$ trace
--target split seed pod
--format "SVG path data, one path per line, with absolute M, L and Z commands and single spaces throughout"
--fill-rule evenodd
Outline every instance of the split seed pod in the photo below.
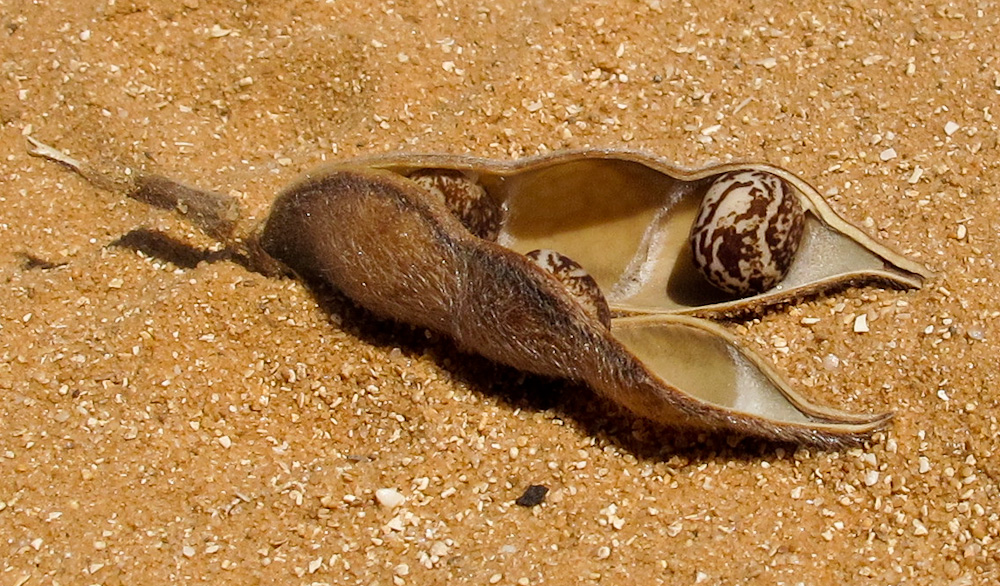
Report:
M 694 170 L 678 168 L 660 159 L 633 152 L 592 150 L 564 152 L 505 163 L 469 157 L 434 155 L 391 155 L 360 161 L 361 166 L 386 169 L 405 176 L 435 172 L 460 173 L 481 186 L 505 212 L 496 242 L 521 254 L 538 249 L 553 249 L 579 263 L 596 281 L 616 314 L 685 314 L 701 316 L 722 316 L 758 312 L 768 306 L 851 285 L 879 283 L 904 288 L 919 287 L 930 274 L 926 268 L 877 242 L 834 212 L 815 188 L 797 176 L 775 165 L 748 163 L 727 163 Z M 786 186 L 802 211 L 800 242 L 783 277 L 761 292 L 736 296 L 711 285 L 695 264 L 689 239 L 707 191 L 723 176 L 746 173 L 774 177 Z
M 305 279 L 326 281 L 377 315 L 446 333 L 463 349 L 525 371 L 581 381 L 640 416 L 671 425 L 738 432 L 781 440 L 830 446 L 864 436 L 886 424 L 890 414 L 857 415 L 813 404 L 797 393 L 765 360 L 742 347 L 729 332 L 699 317 L 742 313 L 839 286 L 873 281 L 918 288 L 929 274 L 924 267 L 889 250 L 838 217 L 809 184 L 781 168 L 756 164 L 726 164 L 690 172 L 636 153 L 612 151 L 570 152 L 506 163 L 468 157 L 399 155 L 327 167 L 307 173 L 278 197 L 259 232 L 243 239 L 249 259 L 267 259 L 262 268 L 283 265 Z M 753 231 L 762 237 L 748 248 L 769 246 L 767 225 L 783 226 L 790 253 L 780 244 L 768 254 L 791 257 L 778 276 L 752 290 L 732 293 L 710 284 L 703 265 L 699 270 L 691 245 L 701 229 L 695 224 L 708 191 L 747 172 L 779 186 L 794 203 L 762 208 L 755 213 L 759 222 L 737 234 L 741 243 Z M 797 212 L 797 217 L 775 219 L 769 210 Z M 750 226 L 736 219 L 729 227 Z
M 453 156 L 398 156 L 312 171 L 278 197 L 259 240 L 265 251 L 301 275 L 328 280 L 361 305 L 382 316 L 435 329 L 451 336 L 462 348 L 526 371 L 579 380 L 638 414 L 663 423 L 729 429 L 773 438 L 820 443 L 866 434 L 887 422 L 888 414 L 855 415 L 814 405 L 794 391 L 763 359 L 745 350 L 726 330 L 687 315 L 736 314 L 846 284 L 876 281 L 917 288 L 929 274 L 923 267 L 881 246 L 835 214 L 812 187 L 786 170 L 766 165 L 724 165 L 687 172 L 635 153 L 589 151 L 553 155 L 508 163 Z M 780 186 L 788 203 L 762 208 L 765 223 L 768 209 L 798 211 L 799 217 L 774 223 L 798 242 L 786 255 L 780 277 L 761 291 L 735 297 L 709 284 L 695 265 L 689 238 L 707 192 L 720 183 L 749 175 Z M 446 176 L 455 196 L 439 190 L 429 197 L 427 183 Z

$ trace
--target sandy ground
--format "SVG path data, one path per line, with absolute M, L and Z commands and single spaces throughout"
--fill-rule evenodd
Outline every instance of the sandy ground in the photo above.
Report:
M 0 1 L 0 468 L 0 584 L 716 584 L 987 584 L 1000 575 L 1000 461 L 998 455 L 997 211 L 1000 8 L 991 3 L 937 2 L 921 8 L 888 1 L 836 3 L 601 1 L 450 2 L 155 0 Z M 614 409 L 582 387 L 533 378 L 460 353 L 438 335 L 373 320 L 336 295 L 317 298 L 293 280 L 270 280 L 229 261 L 177 219 L 98 191 L 61 167 L 26 155 L 26 132 L 84 158 L 137 158 L 183 180 L 236 195 L 259 217 L 279 187 L 317 163 L 398 150 L 467 153 L 504 159 L 584 146 L 642 149 L 690 166 L 736 158 L 780 164 L 814 183 L 842 216 L 939 273 L 922 291 L 852 289 L 777 310 L 731 327 L 815 400 L 854 411 L 895 411 L 893 425 L 859 448 L 827 452 L 655 428 Z M 528 510 L 513 503 L 531 483 L 552 489 L 543 505 Z M 394 510 L 375 503 L 376 489 L 394 488 L 407 500 Z M 855 334 L 852 323 L 867 313 L 871 331 Z

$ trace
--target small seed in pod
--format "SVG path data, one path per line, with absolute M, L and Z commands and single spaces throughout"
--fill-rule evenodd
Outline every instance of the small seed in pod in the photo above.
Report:
M 474 180 L 457 171 L 435 170 L 422 170 L 411 174 L 409 178 L 428 190 L 432 196 L 440 197 L 452 213 L 475 235 L 486 240 L 495 241 L 499 233 L 503 212 L 501 205 L 493 199 L 485 189 Z
M 526 253 L 527 258 L 561 282 L 572 297 L 581 304 L 587 313 L 594 317 L 608 329 L 611 325 L 611 313 L 605 297 L 596 281 L 583 267 L 573 260 L 555 251 L 546 249 L 539 249 Z
M 781 281 L 788 272 L 800 243 L 804 224 L 804 212 L 795 190 L 787 181 L 772 173 L 756 170 L 744 170 L 719 175 L 709 186 L 701 202 L 690 236 L 694 264 L 709 282 L 721 290 L 736 296 L 754 295 L 768 290 Z

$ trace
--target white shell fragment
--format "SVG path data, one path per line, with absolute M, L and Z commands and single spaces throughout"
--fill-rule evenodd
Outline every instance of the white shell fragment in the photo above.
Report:
M 797 251 L 803 231 L 804 213 L 797 195 L 786 181 L 773 174 L 757 170 L 743 170 L 724 174 L 713 181 L 704 196 L 690 235 L 694 263 L 708 281 L 721 290 L 734 295 L 756 294 L 770 289 L 785 276 Z
M 381 488 L 376 490 L 375 494 L 375 498 L 378 503 L 386 508 L 393 509 L 405 502 L 405 498 L 401 493 L 394 489 L 390 488 Z

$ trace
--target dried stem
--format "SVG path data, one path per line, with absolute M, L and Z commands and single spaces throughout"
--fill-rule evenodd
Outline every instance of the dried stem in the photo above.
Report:
M 255 230 L 249 230 L 243 235 L 238 231 L 241 215 L 239 203 L 235 198 L 224 194 L 192 187 L 165 176 L 140 172 L 119 163 L 110 171 L 99 170 L 88 163 L 77 159 L 28 135 L 29 154 L 50 160 L 67 166 L 95 187 L 121 195 L 160 209 L 171 211 L 187 221 L 207 235 L 222 243 L 230 250 L 246 259 L 250 269 L 269 275 L 276 275 L 286 272 L 283 266 L 265 253 L 258 244 Z

